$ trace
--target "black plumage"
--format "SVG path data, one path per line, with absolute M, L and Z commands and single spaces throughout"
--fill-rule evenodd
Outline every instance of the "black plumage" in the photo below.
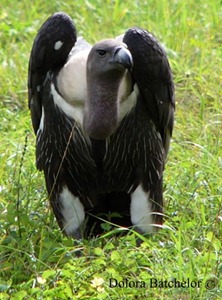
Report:
M 163 199 L 163 173 L 173 128 L 174 114 L 174 89 L 171 70 L 164 50 L 155 38 L 147 31 L 136 27 L 128 30 L 122 37 L 100 41 L 92 47 L 82 38 L 77 38 L 76 29 L 68 15 L 61 13 L 56 13 L 47 20 L 40 29 L 34 41 L 30 57 L 28 78 L 29 106 L 36 138 L 36 156 L 37 168 L 44 172 L 50 202 L 59 225 L 66 234 L 78 238 L 91 234 L 96 234 L 101 231 L 100 218 L 107 219 L 121 226 L 133 226 L 142 233 L 151 232 L 162 223 Z

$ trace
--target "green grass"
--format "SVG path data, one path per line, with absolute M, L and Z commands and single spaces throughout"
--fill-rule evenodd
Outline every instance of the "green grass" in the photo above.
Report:
M 178 1 L 174 0 L 148 1 L 115 0 L 111 1 L 49 1 L 8 1 L 2 0 L 0 15 L 0 126 L 1 136 L 0 151 L 1 155 L 0 170 L 0 299 L 183 299 L 221 299 L 222 259 L 221 239 L 222 235 L 222 187 L 221 183 L 222 171 L 222 102 L 221 89 L 222 44 L 221 29 L 222 5 L 220 0 L 204 1 Z M 48 204 L 43 175 L 35 169 L 35 139 L 32 129 L 27 103 L 27 70 L 29 55 L 37 30 L 50 14 L 61 10 L 67 12 L 75 21 L 79 34 L 84 36 L 92 43 L 100 39 L 121 34 L 129 27 L 136 25 L 145 28 L 154 33 L 166 47 L 173 71 L 176 88 L 176 122 L 170 151 L 165 173 L 165 209 L 166 219 L 165 226 L 157 235 L 146 238 L 140 248 L 136 247 L 134 233 L 129 231 L 125 237 L 116 237 L 114 230 L 94 240 L 79 242 L 74 248 L 71 240 L 64 237 L 59 230 Z M 151 278 L 170 281 L 174 278 L 179 281 L 201 281 L 200 287 L 151 288 L 149 285 Z M 146 287 L 109 287 L 109 278 L 120 280 L 142 281 L 146 283 Z M 83 256 L 77 257 L 76 250 L 82 250 Z M 215 284 L 214 288 L 205 288 L 207 284 Z

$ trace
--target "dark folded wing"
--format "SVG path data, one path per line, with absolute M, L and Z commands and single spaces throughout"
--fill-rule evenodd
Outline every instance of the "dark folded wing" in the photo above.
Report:
M 42 93 L 47 75 L 49 71 L 55 71 L 60 69 L 66 61 L 70 51 L 76 42 L 76 30 L 74 25 L 69 16 L 63 13 L 56 13 L 48 18 L 39 31 L 34 41 L 30 56 L 28 74 L 28 99 L 31 112 L 32 122 L 36 134 L 39 127 L 42 111 Z
M 124 35 L 123 42 L 127 44 L 128 48 L 132 55 L 134 64 L 132 72 L 132 76 L 138 86 L 142 100 L 148 110 L 149 114 L 161 135 L 166 155 L 168 151 L 170 139 L 172 134 L 174 118 L 175 101 L 174 98 L 174 88 L 172 74 L 166 54 L 159 42 L 150 33 L 145 30 L 136 27 L 128 30 Z

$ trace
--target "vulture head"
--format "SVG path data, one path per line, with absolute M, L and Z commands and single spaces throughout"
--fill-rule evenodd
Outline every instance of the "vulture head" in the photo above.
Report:
M 132 69 L 133 63 L 132 57 L 126 45 L 114 39 L 107 39 L 99 42 L 93 46 L 88 56 L 86 69 L 87 83 L 87 99 L 85 105 L 84 126 L 85 130 L 90 137 L 99 140 L 105 139 L 113 133 L 117 126 L 118 120 L 118 106 L 119 102 L 118 95 L 119 88 L 122 80 L 127 71 Z

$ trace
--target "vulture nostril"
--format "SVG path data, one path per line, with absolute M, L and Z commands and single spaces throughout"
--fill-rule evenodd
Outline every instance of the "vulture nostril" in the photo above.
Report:
M 115 47 L 114 56 L 118 54 L 117 53 L 123 48 L 121 46 L 116 48 Z
M 131 71 L 133 65 L 133 61 L 132 56 L 129 50 L 124 47 L 117 47 L 114 53 L 114 62 L 118 63 L 122 65 L 127 69 Z

